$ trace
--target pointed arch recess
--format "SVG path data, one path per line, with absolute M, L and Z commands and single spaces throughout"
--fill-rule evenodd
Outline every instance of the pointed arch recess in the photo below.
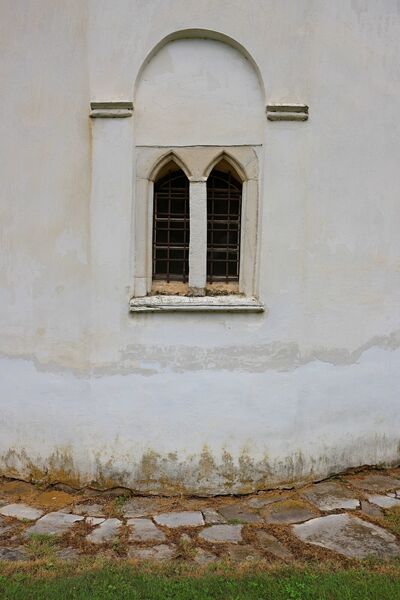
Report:
M 206 168 L 203 173 L 204 179 L 207 180 L 210 174 L 215 167 L 223 160 L 230 164 L 236 173 L 241 182 L 245 182 L 248 178 L 245 170 L 243 166 L 233 157 L 228 153 L 226 151 L 222 151 L 212 160 Z
M 173 151 L 169 151 L 158 159 L 155 164 L 152 168 L 148 176 L 149 180 L 154 182 L 157 178 L 161 170 L 170 162 L 174 162 L 183 172 L 189 180 L 192 178 L 192 174 L 186 165 L 180 157 Z

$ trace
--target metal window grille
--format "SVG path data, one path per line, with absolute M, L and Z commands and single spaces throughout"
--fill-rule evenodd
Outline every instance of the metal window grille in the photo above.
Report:
M 207 181 L 207 280 L 210 284 L 215 281 L 231 282 L 239 280 L 240 248 L 241 211 L 242 189 L 242 184 L 229 173 L 213 170 Z
M 189 269 L 188 261 L 189 249 L 189 181 L 180 169 L 167 175 L 154 184 L 153 237 L 153 278 L 170 282 L 171 280 L 187 282 Z

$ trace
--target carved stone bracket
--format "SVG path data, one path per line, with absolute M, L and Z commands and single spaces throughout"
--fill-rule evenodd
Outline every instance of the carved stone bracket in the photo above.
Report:
M 91 118 L 124 118 L 131 117 L 133 113 L 133 103 L 131 102 L 115 101 L 117 102 L 91 102 L 90 105 L 91 110 L 90 115 Z
M 267 116 L 268 120 L 273 121 L 304 121 L 308 120 L 309 114 L 309 106 L 302 104 L 269 104 L 266 108 Z

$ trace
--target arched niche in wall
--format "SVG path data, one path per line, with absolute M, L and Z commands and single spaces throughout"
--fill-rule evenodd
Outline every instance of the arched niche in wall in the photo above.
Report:
M 262 85 L 253 64 L 240 50 L 220 40 L 194 37 L 194 38 L 173 39 L 164 44 L 151 56 L 142 69 L 135 86 L 135 143 L 139 146 L 240 145 L 262 145 L 265 125 L 265 106 Z
M 240 255 L 239 274 L 226 292 L 252 297 L 257 294 L 256 270 L 257 266 L 259 197 L 259 167 L 266 124 L 264 88 L 256 63 L 241 45 L 221 34 L 191 29 L 165 38 L 151 51 L 140 70 L 134 86 L 134 132 L 136 168 L 136 185 L 134 197 L 134 234 L 133 238 L 134 270 L 134 296 L 157 295 L 152 280 L 154 249 L 153 239 L 154 177 L 160 164 L 169 157 L 175 157 L 189 179 L 190 234 L 187 291 L 188 297 L 210 295 L 207 286 L 207 180 L 213 167 L 223 159 L 237 172 L 242 184 L 242 217 L 243 225 L 240 229 Z M 163 292 L 173 294 L 169 288 Z

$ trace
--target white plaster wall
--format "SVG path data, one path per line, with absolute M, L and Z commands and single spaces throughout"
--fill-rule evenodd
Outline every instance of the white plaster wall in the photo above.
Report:
M 90 131 L 86 108 L 90 98 L 87 50 L 87 8 L 78 0 L 67 2 L 32 2 L 5 0 L 0 3 L 0 77 L 1 81 L 0 142 L 0 226 L 1 230 L 0 303 L 1 352 L 7 355 L 26 356 L 35 361 L 79 368 L 87 365 L 89 266 L 89 255 Z M 4 402 L 12 401 L 1 394 Z
M 1 385 L 0 454 L 3 474 L 99 485 L 127 485 L 146 491 L 242 491 L 312 478 L 360 464 L 392 464 L 400 460 L 399 410 L 400 170 L 399 80 L 400 23 L 398 2 L 247 0 L 176 0 L 67 2 L 42 0 L 38 3 L 4 1 L 0 6 L 1 74 L 1 153 Z M 132 253 L 135 162 L 135 148 L 140 130 L 140 107 L 133 119 L 89 123 L 89 100 L 140 100 L 140 78 L 154 67 L 141 68 L 146 59 L 162 56 L 160 41 L 179 30 L 207 30 L 201 35 L 234 44 L 235 50 L 223 49 L 230 58 L 243 46 L 256 63 L 269 102 L 305 102 L 311 107 L 308 123 L 264 123 L 261 186 L 260 296 L 269 310 L 263 315 L 129 315 L 128 304 L 136 267 Z M 202 116 L 197 143 L 229 143 L 214 136 Z M 187 128 L 177 125 L 180 140 L 186 143 Z
M 354 365 L 332 364 L 316 361 L 291 369 L 263 369 L 253 372 L 240 367 L 221 369 L 212 364 L 194 371 L 189 369 L 173 370 L 169 366 L 143 361 L 126 373 L 95 377 L 89 382 L 70 373 L 40 373 L 31 362 L 14 360 L 0 363 L 3 393 L 14 400 L 8 406 L 2 444 L 13 449 L 2 456 L 5 473 L 27 478 L 40 476 L 51 481 L 65 481 L 74 485 L 89 484 L 102 487 L 122 485 L 144 492 L 180 493 L 189 492 L 204 494 L 227 492 L 243 492 L 320 478 L 356 465 L 369 464 L 392 464 L 398 455 L 398 426 L 400 415 L 398 396 L 398 375 L 400 367 L 400 352 L 377 346 L 366 351 Z
M 135 96 L 135 145 L 173 146 L 192 145 L 262 144 L 265 121 L 265 104 L 258 77 L 249 61 L 236 49 L 222 42 L 208 39 L 177 39 L 163 46 L 148 63 L 141 73 Z

